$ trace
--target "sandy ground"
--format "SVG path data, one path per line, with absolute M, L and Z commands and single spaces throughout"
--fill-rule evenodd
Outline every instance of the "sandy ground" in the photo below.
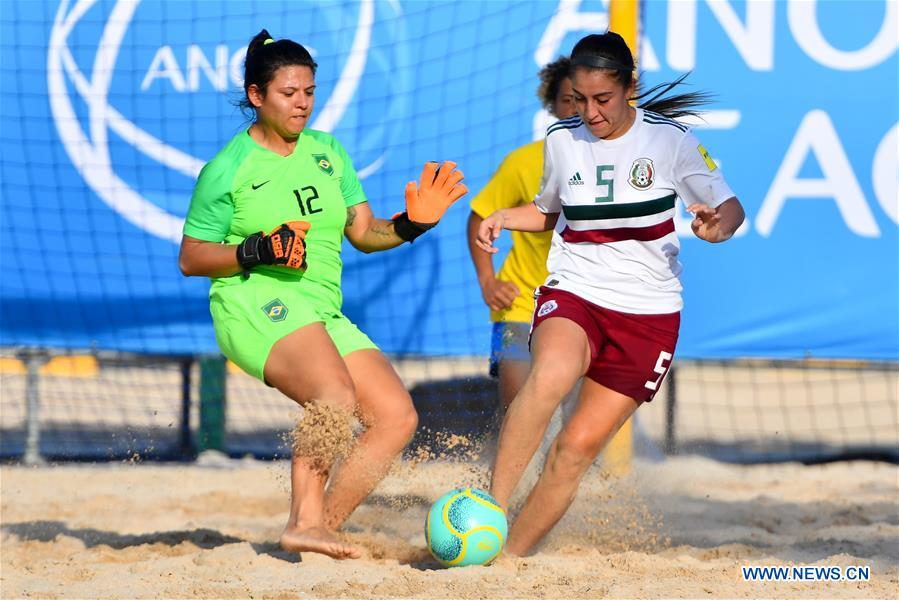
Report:
M 453 486 L 483 482 L 485 468 L 448 462 L 401 463 L 347 523 L 344 535 L 366 549 L 362 560 L 338 562 L 320 556 L 284 554 L 274 543 L 286 519 L 288 463 L 219 460 L 188 466 L 133 464 L 39 467 L 3 466 L 0 472 L 2 534 L 0 568 L 1 597 L 84 598 L 202 597 L 206 598 L 387 597 L 446 598 L 647 598 L 670 597 L 896 598 L 899 594 L 899 467 L 878 463 L 841 463 L 811 467 L 794 464 L 740 467 L 698 458 L 676 458 L 657 463 L 637 462 L 631 475 L 618 480 L 592 468 L 571 511 L 533 556 L 520 559 L 503 558 L 491 567 L 439 568 L 424 548 L 423 523 L 430 502 Z M 744 582 L 740 566 L 785 565 L 870 566 L 869 582 Z

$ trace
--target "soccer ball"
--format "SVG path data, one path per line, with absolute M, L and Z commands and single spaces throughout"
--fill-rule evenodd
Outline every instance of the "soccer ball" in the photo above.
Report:
M 481 490 L 470 488 L 453 489 L 439 498 L 431 507 L 425 525 L 426 542 L 431 553 L 441 564 L 448 567 L 474 565 L 487 565 L 497 557 L 503 548 L 507 534 L 508 528 L 505 512 L 491 495 Z

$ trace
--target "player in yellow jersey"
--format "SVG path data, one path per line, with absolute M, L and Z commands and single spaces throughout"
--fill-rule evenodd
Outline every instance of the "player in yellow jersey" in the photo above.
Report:
M 479 250 L 475 243 L 480 222 L 495 211 L 531 203 L 539 191 L 543 167 L 543 140 L 520 147 L 508 154 L 492 178 L 472 202 L 467 231 L 469 247 L 484 300 L 491 311 L 490 318 L 494 324 L 491 343 L 490 374 L 499 379 L 500 399 L 504 408 L 508 407 L 526 378 L 529 366 L 528 336 L 534 307 L 533 291 L 545 282 L 547 274 L 546 262 L 553 231 L 534 233 L 512 232 L 512 247 L 498 274 L 494 270 L 492 255 Z M 569 58 L 561 57 L 539 70 L 540 84 L 536 93 L 545 108 L 558 119 L 565 119 L 576 114 L 569 77 Z

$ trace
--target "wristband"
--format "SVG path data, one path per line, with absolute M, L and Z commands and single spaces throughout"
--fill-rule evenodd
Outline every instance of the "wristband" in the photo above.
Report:
M 428 224 L 415 222 L 410 220 L 407 213 L 403 212 L 394 217 L 392 220 L 396 234 L 402 239 L 411 243 L 418 237 L 434 227 L 437 223 L 430 223 Z
M 263 262 L 262 251 L 262 246 L 263 236 L 260 232 L 249 236 L 242 241 L 237 247 L 236 251 L 237 261 L 242 269 L 242 274 L 245 279 L 249 277 L 249 271 L 254 267 Z

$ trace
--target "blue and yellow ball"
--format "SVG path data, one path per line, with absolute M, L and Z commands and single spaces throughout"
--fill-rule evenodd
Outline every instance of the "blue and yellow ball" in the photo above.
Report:
M 432 506 L 427 517 L 425 530 L 427 545 L 432 555 L 442 564 L 448 567 L 474 565 L 486 565 L 493 561 L 501 552 L 508 532 L 508 526 L 505 512 L 490 494 L 474 488 L 463 488 L 450 491 L 439 498 Z

